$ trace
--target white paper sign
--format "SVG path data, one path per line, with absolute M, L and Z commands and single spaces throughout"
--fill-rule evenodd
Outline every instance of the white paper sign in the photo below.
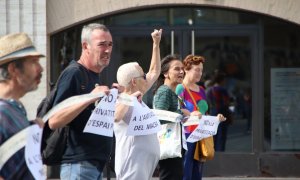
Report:
M 117 89 L 111 89 L 109 95 L 105 95 L 100 101 L 94 110 L 89 119 L 83 131 L 83 132 L 106 136 L 113 137 L 113 127 L 114 119 L 115 107 L 118 91 Z
M 42 135 L 42 131 L 43 129 L 41 128 L 36 124 L 29 127 L 30 128 L 29 132 L 28 130 L 27 143 L 25 147 L 25 160 L 28 167 L 35 179 L 41 180 L 45 180 L 46 178 L 46 173 L 43 167 L 41 155 L 40 151 Z
M 215 135 L 217 132 L 218 126 L 220 122 L 218 118 L 215 116 L 205 116 L 203 115 L 199 122 L 199 124 L 195 130 L 191 133 L 187 140 L 187 142 L 192 142 L 190 143 L 196 142 L 204 138 L 206 138 Z
M 161 120 L 173 122 L 180 122 L 182 117 L 182 115 L 177 113 L 164 110 L 154 109 L 152 109 L 152 110 L 158 119 Z
M 154 134 L 161 130 L 161 126 L 159 121 L 152 110 L 143 102 L 141 104 L 135 97 L 134 101 L 134 105 L 132 115 L 128 128 L 127 135 L 131 135 L 135 136 L 144 135 Z

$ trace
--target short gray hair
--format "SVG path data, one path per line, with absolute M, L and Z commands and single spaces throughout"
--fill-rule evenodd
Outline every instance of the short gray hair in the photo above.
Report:
M 117 78 L 118 84 L 122 85 L 120 86 L 128 87 L 131 80 L 132 79 L 135 77 L 139 76 L 139 72 L 137 68 L 139 65 L 137 62 L 132 62 L 121 65 L 118 69 L 117 74 Z
M 97 23 L 90 23 L 92 24 L 85 25 L 82 30 L 81 37 L 81 43 L 86 42 L 90 43 L 90 40 L 91 34 L 95 29 L 99 29 L 104 31 L 105 32 L 110 32 L 108 28 L 105 25 Z

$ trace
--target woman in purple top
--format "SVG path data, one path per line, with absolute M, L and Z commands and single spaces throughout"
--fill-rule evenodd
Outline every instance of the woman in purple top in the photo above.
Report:
M 185 76 L 182 84 L 179 84 L 176 89 L 176 94 L 180 97 L 181 101 L 181 108 L 186 109 L 191 112 L 198 112 L 200 119 L 202 114 L 206 114 L 208 107 L 204 88 L 196 84 L 200 81 L 202 75 L 203 69 L 204 58 L 200 56 L 188 55 L 183 62 L 184 66 Z M 187 145 L 186 150 L 184 157 L 184 175 L 183 180 L 202 180 L 202 175 L 203 163 L 205 160 L 198 161 L 194 159 L 195 147 L 196 143 L 191 143 L 187 142 L 186 145 Z M 196 129 L 197 125 L 191 125 L 193 126 L 188 126 L 184 128 L 186 140 L 192 132 Z M 224 115 L 218 115 L 220 121 L 225 121 Z

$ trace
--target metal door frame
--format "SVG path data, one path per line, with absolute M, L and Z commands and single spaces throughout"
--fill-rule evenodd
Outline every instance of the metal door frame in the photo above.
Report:
M 251 56 L 251 68 L 252 100 L 252 130 L 253 128 L 252 137 L 252 152 L 228 152 L 216 153 L 214 160 L 205 163 L 205 167 L 204 176 L 261 176 L 260 167 L 260 156 L 263 151 L 264 134 L 263 107 L 263 66 L 263 52 L 262 31 L 260 26 L 250 25 L 223 25 L 221 26 L 208 26 L 196 27 L 192 26 L 182 27 L 162 27 L 163 31 L 163 36 L 172 36 L 178 40 L 178 52 L 183 58 L 190 53 L 188 49 L 191 39 L 187 38 L 192 31 L 194 31 L 196 35 L 216 37 L 221 36 L 246 36 L 250 38 Z M 123 35 L 127 37 L 145 36 L 149 36 L 149 33 L 154 29 L 147 27 L 142 28 L 120 27 L 110 27 L 112 34 Z M 170 46 L 170 53 L 172 48 Z
M 205 170 L 204 172 L 205 176 L 260 176 L 259 157 L 261 152 L 263 152 L 264 131 L 263 114 L 263 77 L 263 65 L 262 56 L 263 48 L 261 34 L 261 29 L 257 26 L 250 25 L 248 26 L 239 25 L 237 26 L 218 26 L 208 27 L 210 26 L 195 28 L 196 27 L 191 27 L 181 30 L 183 35 L 183 44 L 182 51 L 184 55 L 190 54 L 193 52 L 192 47 L 190 50 L 183 47 L 187 47 L 188 47 L 189 43 L 192 44 L 192 40 L 186 37 L 193 37 L 190 33 L 194 32 L 194 37 L 199 36 L 209 37 L 232 36 L 236 37 L 239 36 L 249 37 L 249 41 L 251 50 L 251 70 L 252 100 L 252 105 L 253 109 L 252 114 L 252 152 L 216 152 L 216 155 L 213 161 L 210 161 L 205 164 Z

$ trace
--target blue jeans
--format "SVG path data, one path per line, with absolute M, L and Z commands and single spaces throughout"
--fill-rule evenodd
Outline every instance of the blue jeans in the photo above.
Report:
M 102 180 L 102 171 L 101 171 L 94 165 L 87 161 L 81 161 L 83 162 L 73 163 L 66 163 L 61 165 L 60 174 L 60 179 L 63 180 Z

